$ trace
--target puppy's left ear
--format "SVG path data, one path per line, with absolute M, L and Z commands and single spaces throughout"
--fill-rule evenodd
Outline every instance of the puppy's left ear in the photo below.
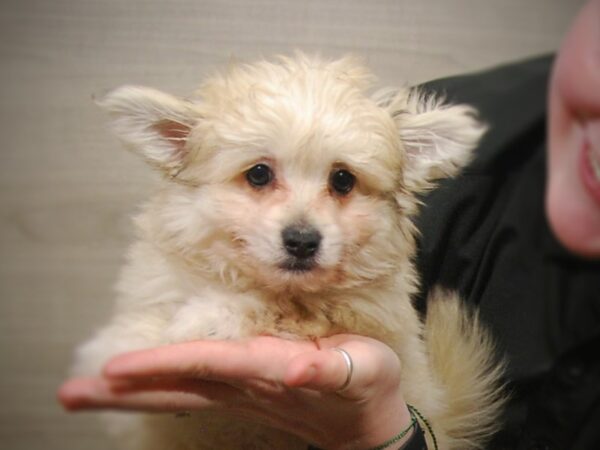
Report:
M 188 137 L 199 116 L 191 103 L 154 89 L 136 86 L 121 86 L 96 102 L 110 114 L 112 128 L 115 133 L 130 149 L 144 157 L 149 164 L 172 176 L 178 174 L 185 166 L 188 161 L 189 154 Z
M 404 178 L 407 187 L 414 191 L 423 191 L 432 187 L 436 180 L 457 175 L 471 160 L 473 151 L 487 128 L 477 117 L 477 111 L 471 106 L 462 104 L 454 105 L 445 103 L 443 98 L 425 94 L 416 89 L 397 92 L 378 103 L 389 112 L 395 122 L 407 156 Z

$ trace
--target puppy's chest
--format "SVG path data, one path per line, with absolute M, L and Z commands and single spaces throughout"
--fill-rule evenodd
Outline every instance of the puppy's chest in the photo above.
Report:
M 164 341 L 169 342 L 176 342 L 199 339 L 230 339 L 261 335 L 271 335 L 292 338 L 296 337 L 309 338 L 326 336 L 339 333 L 357 331 L 358 316 L 353 311 L 335 304 L 335 302 L 319 300 L 310 296 L 279 296 L 257 292 L 236 293 L 224 292 L 214 289 L 206 289 L 184 299 L 176 310 L 164 331 Z

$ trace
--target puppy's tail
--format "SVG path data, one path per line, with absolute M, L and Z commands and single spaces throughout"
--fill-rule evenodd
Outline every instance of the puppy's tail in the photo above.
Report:
M 505 365 L 497 358 L 492 338 L 480 322 L 477 313 L 466 307 L 455 293 L 435 288 L 428 298 L 427 315 L 425 326 L 425 336 L 434 374 L 446 392 L 446 407 L 435 421 L 448 437 L 448 449 L 482 449 L 489 438 L 500 426 L 499 417 L 506 400 L 501 379 Z

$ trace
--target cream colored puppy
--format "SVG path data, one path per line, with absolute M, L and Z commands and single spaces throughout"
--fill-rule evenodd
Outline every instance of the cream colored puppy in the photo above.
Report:
M 236 66 L 207 80 L 193 97 L 183 100 L 149 88 L 126 86 L 112 92 L 100 103 L 111 115 L 115 133 L 134 151 L 165 175 L 161 190 L 150 199 L 136 219 L 137 241 L 132 247 L 118 287 L 119 294 L 114 317 L 109 324 L 77 352 L 76 374 L 97 374 L 105 362 L 117 353 L 175 342 L 209 338 L 224 339 L 267 334 L 292 338 L 307 338 L 347 332 L 375 337 L 391 346 L 402 360 L 404 397 L 431 421 L 441 449 L 478 448 L 492 430 L 500 405 L 496 393 L 499 370 L 493 363 L 493 348 L 474 317 L 464 313 L 456 298 L 441 294 L 429 302 L 427 324 L 422 323 L 411 302 L 419 284 L 413 265 L 416 231 L 412 221 L 419 205 L 415 194 L 430 188 L 436 179 L 455 175 L 468 160 L 484 129 L 469 106 L 448 104 L 410 89 L 387 90 L 368 96 L 373 75 L 351 57 L 331 62 L 299 54 L 293 57 Z M 111 427 L 125 448 L 139 450 L 260 448 L 279 449 L 306 448 L 306 444 L 280 432 L 214 415 L 200 413 L 185 421 L 166 415 L 110 415 Z

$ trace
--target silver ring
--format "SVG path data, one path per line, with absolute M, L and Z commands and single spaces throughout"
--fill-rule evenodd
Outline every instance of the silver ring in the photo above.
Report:
M 339 392 L 347 388 L 351 381 L 353 373 L 353 362 L 351 357 L 348 352 L 343 349 L 338 347 L 331 348 L 341 354 L 344 359 L 347 369 L 347 376 L 345 381 L 341 387 L 336 390 Z

